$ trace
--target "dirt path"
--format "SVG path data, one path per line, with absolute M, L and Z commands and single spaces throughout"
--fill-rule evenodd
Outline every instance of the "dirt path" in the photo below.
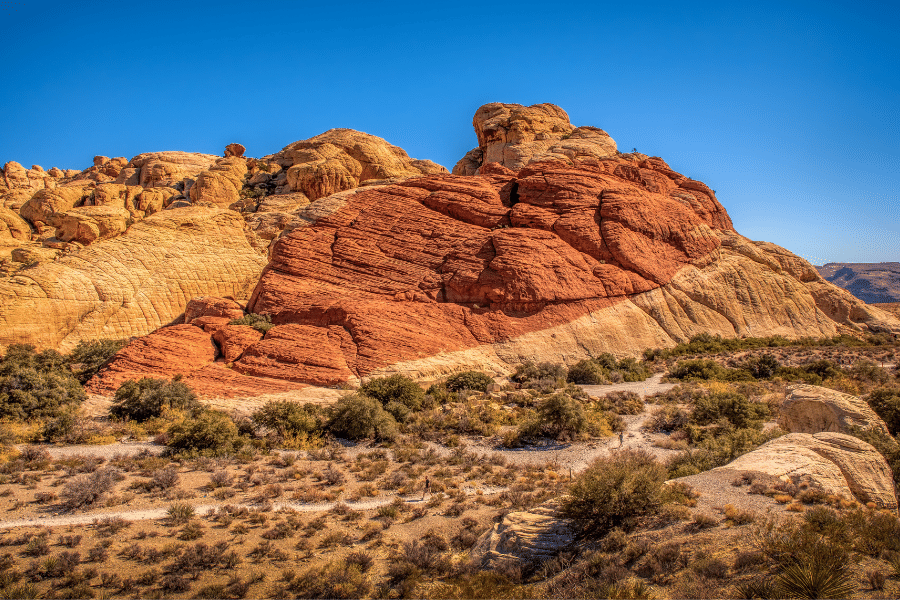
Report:
M 0 530 L 31 526 L 45 527 L 91 524 L 98 520 L 118 518 L 128 521 L 154 520 L 168 518 L 168 507 L 164 508 L 140 509 L 121 511 L 96 511 L 65 515 L 42 515 L 16 520 L 0 521 Z M 412 505 L 421 504 L 432 497 L 431 493 L 424 496 L 416 495 L 402 497 L 394 495 L 355 502 L 346 502 L 340 501 L 321 503 L 272 502 L 272 510 L 288 509 L 303 512 L 327 512 L 340 503 L 354 510 L 368 510 L 391 504 L 398 497 L 405 503 Z M 259 508 L 260 504 L 220 502 L 211 504 L 193 504 L 195 514 L 202 515 L 226 505 L 230 506 L 245 507 L 249 509 Z M 491 495 L 501 493 L 509 488 L 503 487 L 486 486 L 480 487 L 465 486 L 461 489 L 468 495 Z

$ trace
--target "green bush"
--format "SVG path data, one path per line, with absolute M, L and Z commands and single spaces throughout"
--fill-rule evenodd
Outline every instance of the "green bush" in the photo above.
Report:
M 393 416 L 387 412 L 379 401 L 362 394 L 353 394 L 344 397 L 333 407 L 331 416 L 326 427 L 332 434 L 354 440 L 369 438 L 374 438 L 382 440 L 390 440 L 396 438 L 399 432 L 397 423 Z
M 604 369 L 592 359 L 583 359 L 568 369 L 567 381 L 579 384 L 594 385 L 609 384 L 608 372 Z
M 101 340 L 80 341 L 67 358 L 76 374 L 79 381 L 83 384 L 93 377 L 115 354 L 127 344 L 128 339 L 101 339 Z
M 310 435 L 322 429 L 321 414 L 320 408 L 312 404 L 301 405 L 297 403 L 288 401 L 270 401 L 251 415 L 252 421 L 256 424 L 275 431 L 281 438 L 294 437 L 303 434 Z
M 510 379 L 516 383 L 525 384 L 547 379 L 554 380 L 565 380 L 567 375 L 567 368 L 563 365 L 547 362 L 536 364 L 530 361 L 526 362 L 516 366 L 514 373 Z
M 577 478 L 570 488 L 569 495 L 562 505 L 562 514 L 573 521 L 581 537 L 600 538 L 617 526 L 627 530 L 637 524 L 642 517 L 656 512 L 663 503 L 663 487 L 668 471 L 648 453 L 641 451 L 623 450 L 606 457 L 598 458 Z
M 698 359 L 694 360 L 679 361 L 669 372 L 669 377 L 682 380 L 690 380 L 694 379 L 699 380 L 724 379 L 727 370 L 714 360 L 706 359 Z
M 581 402 L 564 393 L 560 392 L 546 397 L 537 408 L 537 434 L 550 436 L 559 439 L 571 439 L 584 431 L 587 423 L 585 412 Z
M 738 457 L 783 434 L 780 430 L 776 429 L 764 432 L 758 429 L 747 428 L 737 429 L 718 429 L 703 430 L 688 426 L 687 430 L 692 442 L 697 443 L 696 448 L 683 451 L 671 458 L 667 465 L 670 478 L 682 477 L 697 474 L 728 463 Z
M 844 373 L 839 366 L 830 360 L 824 359 L 813 361 L 800 366 L 800 368 L 807 373 L 815 374 L 823 380 L 833 377 L 839 376 Z
M 70 369 L 64 357 L 53 349 L 37 353 L 32 345 L 15 344 L 10 346 L 0 363 L 0 418 L 19 420 L 53 418 L 69 411 L 82 402 L 85 397 L 84 391 Z
M 894 388 L 879 388 L 872 391 L 865 399 L 874 412 L 885 422 L 891 434 L 895 436 L 900 434 L 900 389 Z
M 167 445 L 170 450 L 181 452 L 198 452 L 202 454 L 212 454 L 216 455 L 231 454 L 238 450 L 243 444 L 243 439 L 239 436 L 237 426 L 227 414 L 212 410 L 205 410 L 193 417 L 172 425 L 168 432 L 169 439 Z
M 362 385 L 359 389 L 360 393 L 379 402 L 385 407 L 392 401 L 400 403 L 413 411 L 419 411 L 424 407 L 425 399 L 425 394 L 420 385 L 411 379 L 402 375 L 397 374 L 386 377 L 375 378 Z
M 762 421 L 769 417 L 770 411 L 766 404 L 750 401 L 743 395 L 733 392 L 723 392 L 699 397 L 695 401 L 691 421 L 699 425 L 706 425 L 717 422 L 721 419 L 726 419 L 737 428 L 760 428 Z
M 127 380 L 116 391 L 113 404 L 110 408 L 110 414 L 116 418 L 136 420 L 140 422 L 161 416 L 166 409 L 195 410 L 200 406 L 193 391 L 177 377 L 170 382 L 164 380 L 144 377 L 140 380 Z
M 489 385 L 493 383 L 493 378 L 484 373 L 476 371 L 467 371 L 450 376 L 445 382 L 445 386 L 448 391 L 453 392 L 468 389 L 482 392 L 486 392 Z
M 747 359 L 742 367 L 749 372 L 755 379 L 771 379 L 777 372 L 781 366 L 780 362 L 771 354 L 767 353 L 759 356 L 755 356 Z
M 230 325 L 245 325 L 250 326 L 259 331 L 265 334 L 270 329 L 275 326 L 271 320 L 271 316 L 262 314 L 250 313 L 238 319 L 235 319 L 229 322 Z

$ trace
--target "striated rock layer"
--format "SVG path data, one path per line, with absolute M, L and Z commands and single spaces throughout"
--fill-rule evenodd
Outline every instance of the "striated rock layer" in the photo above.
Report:
M 191 298 L 203 295 L 246 297 L 256 282 L 266 260 L 249 246 L 243 220 L 237 213 L 211 208 L 192 207 L 155 213 L 130 227 L 127 232 L 114 239 L 99 241 L 73 252 L 65 253 L 55 260 L 40 261 L 8 278 L 0 280 L 0 346 L 16 343 L 30 343 L 39 347 L 70 348 L 83 339 L 120 338 L 146 334 L 178 318 Z

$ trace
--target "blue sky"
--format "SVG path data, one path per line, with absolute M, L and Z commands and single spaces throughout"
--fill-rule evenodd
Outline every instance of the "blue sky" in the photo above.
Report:
M 604 127 L 623 149 L 661 156 L 675 169 L 713 187 L 740 232 L 753 239 L 775 242 L 815 263 L 900 261 L 900 44 L 895 30 L 900 10 L 897 3 L 765 2 L 742 3 L 466 2 L 272 2 L 0 2 L 0 60 L 6 73 L 0 91 L 0 164 L 13 159 L 27 166 L 87 168 L 95 154 L 130 157 L 141 152 L 171 149 L 221 154 L 226 143 L 243 142 L 250 156 L 261 156 L 333 127 L 349 127 L 381 136 L 417 157 L 435 160 L 449 168 L 476 143 L 470 118 L 486 102 L 556 103 L 568 112 L 574 124 Z

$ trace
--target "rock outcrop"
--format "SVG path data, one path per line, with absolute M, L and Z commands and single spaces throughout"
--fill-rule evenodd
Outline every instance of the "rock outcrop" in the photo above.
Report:
M 790 433 L 808 433 L 812 434 L 823 432 L 851 433 L 852 429 L 874 429 L 889 433 L 886 425 L 862 398 L 826 388 L 810 385 L 797 385 L 791 387 L 780 408 L 779 426 Z
M 519 564 L 526 568 L 534 568 L 549 560 L 574 541 L 575 533 L 569 522 L 557 516 L 557 507 L 554 501 L 534 508 L 529 511 L 512 512 L 506 515 L 503 520 L 481 536 L 471 550 L 471 557 L 485 568 L 491 568 L 507 562 Z
M 473 122 L 479 146 L 465 155 L 453 169 L 453 174 L 468 175 L 478 174 L 483 165 L 495 163 L 516 171 L 533 162 L 557 160 L 572 164 L 575 159 L 606 158 L 617 154 L 616 144 L 606 132 L 594 127 L 576 127 L 570 123 L 568 115 L 560 107 L 550 104 L 539 104 L 526 107 L 515 104 L 490 103 L 480 107 L 473 118 Z
M 333 129 L 312 138 L 293 143 L 268 159 L 279 166 L 285 172 L 288 191 L 301 192 L 312 201 L 334 193 L 354 188 L 367 181 L 414 177 L 419 175 L 447 173 L 445 168 L 431 161 L 411 159 L 404 150 L 390 144 L 378 137 L 348 129 Z
M 56 173 L 38 190 L 24 172 L 8 166 L 3 177 L 19 186 L 2 197 L 8 207 L 22 200 L 20 190 L 36 190 L 19 211 L 34 230 L 31 243 L 63 251 L 0 281 L 0 345 L 19 342 L 66 349 L 82 339 L 141 335 L 177 321 L 193 296 L 249 298 L 246 311 L 270 315 L 275 326 L 263 337 L 227 325 L 233 315 L 202 314 L 182 321 L 225 353 L 219 364 L 199 356 L 205 389 L 214 390 L 216 376 L 252 389 L 253 379 L 326 385 L 397 372 L 429 379 L 467 368 L 505 373 L 522 360 L 574 362 L 604 352 L 636 355 L 646 348 L 671 346 L 703 331 L 728 337 L 751 335 L 829 336 L 846 329 L 900 333 L 900 321 L 824 281 L 812 266 L 780 247 L 740 237 L 711 188 L 672 170 L 662 159 L 616 152 L 615 142 L 601 129 L 574 126 L 559 107 L 492 104 L 479 109 L 474 119 L 479 146 L 450 173 L 432 162 L 415 159 L 378 137 L 338 128 L 259 159 L 245 158 L 240 145 L 228 145 L 225 158 L 182 152 L 145 153 L 128 161 L 98 157 L 88 171 Z M 143 364 L 134 355 L 118 372 L 165 375 L 167 371 L 152 361 Z M 109 390 L 117 377 L 101 374 L 95 386 Z
M 147 334 L 179 317 L 190 299 L 201 295 L 247 297 L 266 261 L 249 243 L 244 219 L 232 211 L 209 208 L 193 207 L 159 212 L 131 226 L 126 233 L 113 239 L 95 242 L 81 249 L 64 253 L 54 261 L 42 262 L 10 278 L 0 279 L 0 347 L 15 343 L 30 343 L 42 348 L 69 349 L 82 339 L 120 338 Z
M 895 511 L 898 507 L 890 468 L 885 460 L 875 448 L 853 436 L 830 432 L 823 432 L 814 434 L 798 433 L 787 434 L 765 444 L 757 449 L 714 471 L 726 470 L 740 472 L 744 471 L 765 473 L 787 481 L 793 481 L 815 486 L 830 494 L 837 494 L 866 503 L 872 502 L 878 507 Z

